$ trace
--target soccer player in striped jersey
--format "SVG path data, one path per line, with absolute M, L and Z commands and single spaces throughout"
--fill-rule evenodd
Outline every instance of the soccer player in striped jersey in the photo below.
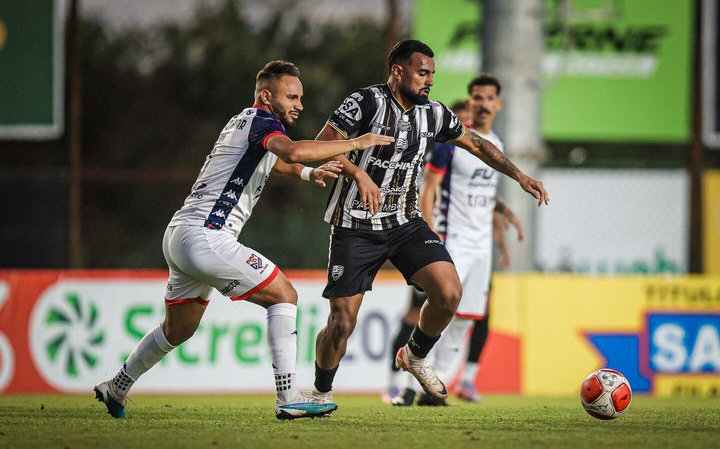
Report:
M 428 99 L 435 70 L 432 50 L 424 43 L 414 40 L 404 40 L 395 45 L 388 57 L 389 77 L 387 83 L 357 90 L 349 95 L 332 115 L 318 136 L 318 140 L 335 140 L 370 131 L 395 137 L 394 144 L 350 153 L 347 157 L 337 157 L 344 167 L 331 192 L 325 218 L 332 225 L 327 284 L 322 296 L 330 299 L 330 312 L 327 325 L 318 335 L 316 343 L 316 374 L 314 396 L 318 401 L 332 402 L 332 383 L 355 323 L 365 290 L 370 290 L 375 276 L 382 264 L 390 260 L 403 275 L 408 283 L 424 290 L 429 298 L 422 308 L 419 321 L 408 343 L 396 353 L 396 365 L 413 374 L 427 393 L 441 400 L 447 396 L 447 390 L 425 359 L 454 315 L 462 294 L 462 287 L 451 258 L 441 240 L 422 218 L 418 203 L 418 181 L 425 152 L 435 141 L 448 142 L 465 149 L 491 167 L 515 180 L 542 205 L 550 201 L 542 183 L 526 175 L 489 141 L 466 129 L 446 105 Z
M 245 300 L 267 309 L 267 331 L 277 393 L 275 412 L 278 419 L 322 416 L 336 408 L 336 404 L 316 401 L 297 390 L 295 375 L 296 353 L 296 314 L 297 292 L 275 264 L 257 251 L 238 242 L 240 234 L 262 192 L 266 180 L 272 171 L 294 175 L 324 187 L 324 178 L 335 178 L 340 170 L 338 162 L 328 162 L 318 168 L 304 167 L 300 161 L 320 161 L 355 150 L 391 144 L 394 138 L 369 133 L 352 140 L 319 141 L 292 141 L 285 130 L 295 124 L 303 108 L 301 101 L 303 93 L 299 69 L 289 61 L 271 61 L 256 76 L 255 104 L 230 119 L 220 134 L 184 204 L 173 216 L 165 232 L 162 248 L 169 268 L 169 278 L 165 295 L 166 315 L 163 323 L 145 335 L 116 376 L 95 386 L 96 398 L 105 404 L 112 417 L 124 418 L 127 393 L 138 378 L 177 346 L 192 336 L 201 320 L 213 288 L 235 301 Z

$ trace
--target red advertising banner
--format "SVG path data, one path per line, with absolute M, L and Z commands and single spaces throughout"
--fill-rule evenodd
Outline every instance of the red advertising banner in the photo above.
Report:
M 0 270 L 0 393 L 88 393 L 96 383 L 114 375 L 140 339 L 164 319 L 164 296 L 167 271 L 160 270 Z M 133 391 L 155 393 L 176 392 L 180 393 L 273 392 L 272 372 L 265 334 L 265 310 L 250 303 L 229 301 L 216 292 L 212 295 L 202 323 L 192 339 L 180 346 L 144 375 Z M 390 363 L 390 343 L 407 305 L 410 289 L 395 272 L 380 272 L 372 291 L 367 293 L 342 368 L 336 377 L 335 390 L 341 392 L 380 392 L 386 388 Z M 298 377 L 303 385 L 311 385 L 314 373 L 315 337 L 325 324 L 329 305 L 321 295 L 326 272 L 318 270 L 286 272 L 298 291 Z M 521 338 L 512 331 L 501 327 L 492 330 L 482 357 L 476 385 L 482 393 L 521 393 Z

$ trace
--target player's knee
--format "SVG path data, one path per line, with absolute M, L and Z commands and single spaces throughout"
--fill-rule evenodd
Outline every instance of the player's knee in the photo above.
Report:
M 293 304 L 296 305 L 298 301 L 298 294 L 296 290 L 289 281 L 288 281 L 286 286 L 281 296 L 281 300 L 280 302 Z
M 440 291 L 439 300 L 439 306 L 453 313 L 457 310 L 460 300 L 462 296 L 462 286 L 458 283 L 454 283 L 450 284 L 447 284 L 442 287 Z
M 278 276 L 271 286 L 271 287 L 260 291 L 252 297 L 253 301 L 254 302 L 266 308 L 272 305 L 284 303 L 296 305 L 298 301 L 298 293 L 287 278 Z
M 331 315 L 331 319 L 329 326 L 334 339 L 345 340 L 352 334 L 356 323 L 356 317 L 348 311 L 341 310 L 339 311 L 334 311 Z
M 164 331 L 166 338 L 171 345 L 176 346 L 184 342 L 193 336 L 197 328 L 197 325 L 192 323 L 174 323 L 166 322 L 164 325 Z

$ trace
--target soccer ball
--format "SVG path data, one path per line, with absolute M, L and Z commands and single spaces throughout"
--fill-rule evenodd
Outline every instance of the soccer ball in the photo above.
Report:
M 587 376 L 582 383 L 580 391 L 581 404 L 588 414 L 598 419 L 607 420 L 615 419 L 624 413 L 628 408 L 631 402 L 632 394 L 629 382 L 620 372 L 610 369 L 600 369 Z

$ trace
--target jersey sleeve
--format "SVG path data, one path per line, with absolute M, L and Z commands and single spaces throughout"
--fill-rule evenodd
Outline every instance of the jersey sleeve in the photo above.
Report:
M 259 145 L 265 148 L 269 138 L 275 135 L 286 135 L 286 132 L 280 121 L 273 117 L 265 117 L 257 116 L 252 120 L 251 128 L 248 135 L 249 142 L 254 145 Z
M 454 113 L 449 108 L 440 102 L 440 113 L 438 119 L 439 128 L 436 134 L 435 139 L 440 142 L 449 142 L 462 136 L 464 129 L 463 125 Z
M 370 120 L 375 112 L 376 105 L 372 92 L 368 89 L 359 89 L 345 98 L 343 102 L 331 115 L 328 120 L 328 123 L 346 138 L 361 130 L 369 129 Z
M 445 174 L 451 161 L 454 150 L 454 146 L 449 144 L 441 143 L 435 143 L 433 150 L 427 163 L 426 164 L 426 169 L 436 173 Z

